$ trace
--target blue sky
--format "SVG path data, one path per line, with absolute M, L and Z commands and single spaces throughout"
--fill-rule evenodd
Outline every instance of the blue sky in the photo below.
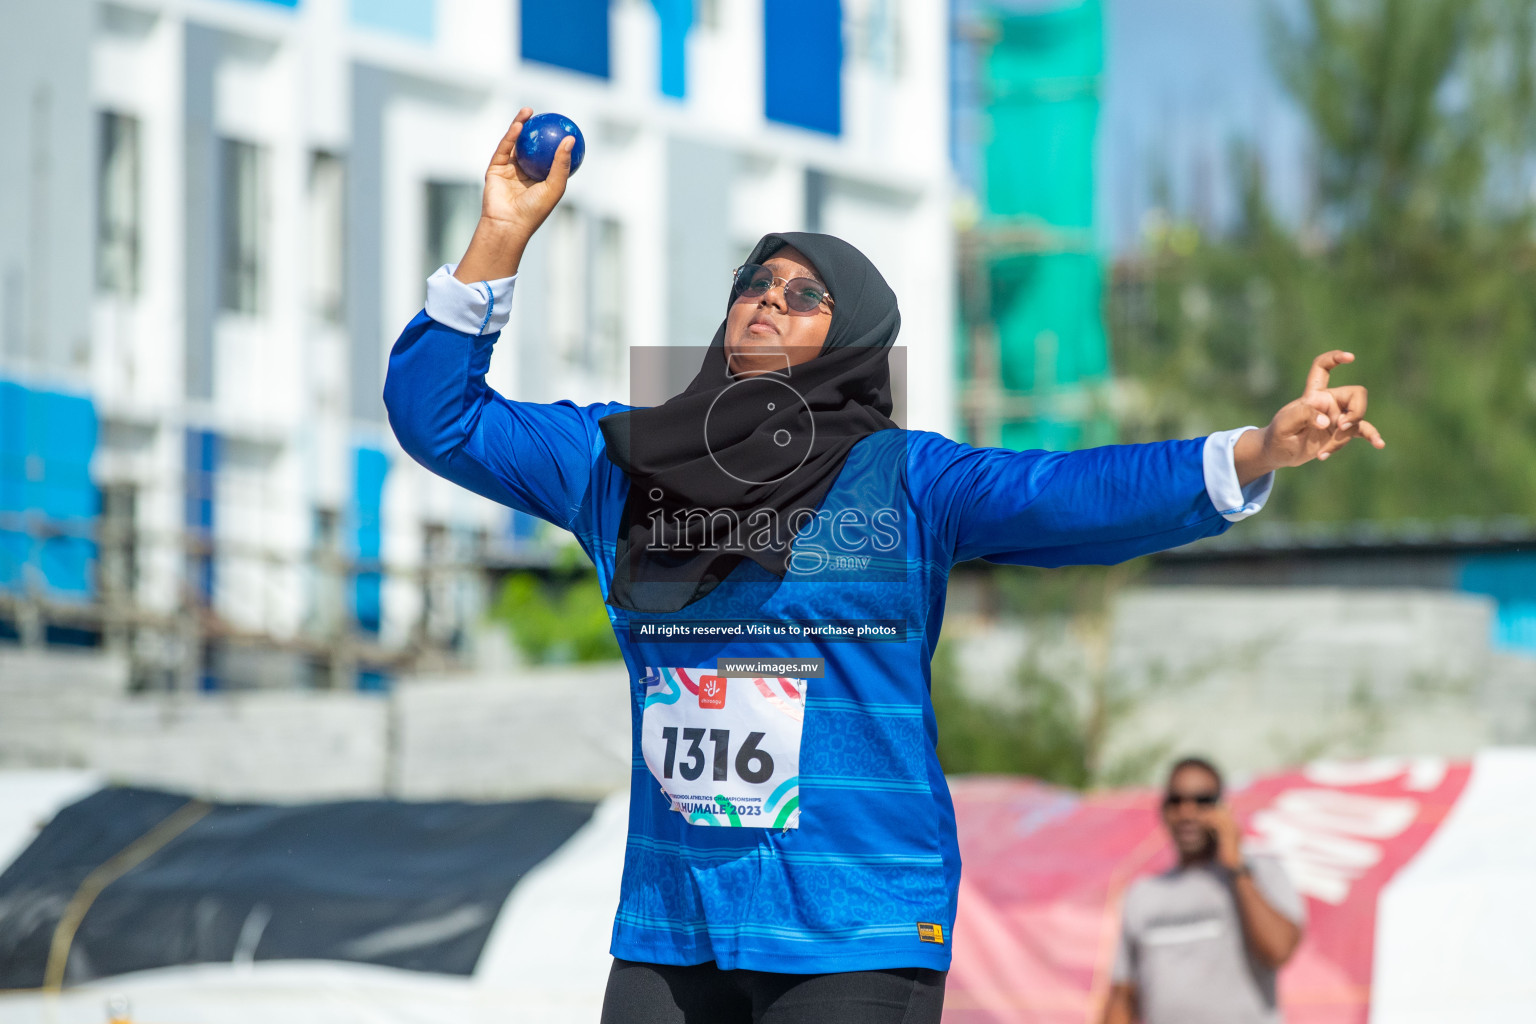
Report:
M 1098 139 L 1096 197 L 1098 229 L 1105 251 L 1118 254 L 1136 246 L 1147 214 L 1154 206 L 1155 180 L 1164 174 L 1172 194 L 1171 213 L 1219 226 L 1229 222 L 1237 204 L 1229 153 L 1236 139 L 1254 146 L 1264 162 L 1272 204 L 1286 220 L 1297 221 L 1307 206 L 1307 135 L 1303 119 L 1270 70 L 1263 11 L 1272 2 L 1293 10 L 1297 0 L 1104 0 L 1106 61 Z M 953 0 L 958 11 L 981 9 L 1037 10 L 1063 6 L 1080 0 Z M 962 179 L 975 172 L 963 153 L 957 153 Z M 962 139 L 977 127 L 962 123 L 956 125 Z M 967 69 L 956 66 L 964 81 Z M 962 80 L 961 95 L 970 91 Z
M 1100 233 L 1110 251 L 1122 251 L 1136 241 L 1145 212 L 1152 206 L 1156 168 L 1164 168 L 1174 193 L 1174 209 L 1188 217 L 1203 214 L 1219 225 L 1231 215 L 1235 201 L 1227 156 L 1232 140 L 1242 138 L 1258 148 L 1265 163 L 1272 201 L 1287 218 L 1299 217 L 1307 203 L 1307 141 L 1304 121 L 1273 75 L 1267 58 L 1263 11 L 1266 0 L 1106 0 L 1106 68 L 1099 134 L 1097 209 Z

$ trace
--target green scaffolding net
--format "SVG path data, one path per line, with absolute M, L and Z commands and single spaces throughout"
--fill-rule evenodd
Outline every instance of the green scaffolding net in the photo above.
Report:
M 1094 159 L 1104 55 L 1101 0 L 1086 0 L 1024 14 L 984 8 L 978 92 L 985 124 L 979 218 L 964 249 L 969 254 L 964 272 L 975 277 L 965 315 L 968 432 L 974 441 L 1011 447 L 1069 448 L 1110 442 L 1115 434 L 1106 399 L 1110 371 L 1108 343 L 1102 319 L 1103 264 L 1094 242 Z M 977 345 L 991 345 L 995 352 L 977 354 Z

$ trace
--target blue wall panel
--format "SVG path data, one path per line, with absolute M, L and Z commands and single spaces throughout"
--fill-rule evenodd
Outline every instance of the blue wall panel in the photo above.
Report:
M 523 60 L 553 65 L 607 79 L 610 74 L 609 0 L 524 0 L 520 5 L 521 56 Z
M 26 567 L 30 559 L 31 544 L 27 536 L 19 530 L 0 528 L 0 590 L 15 592 L 22 590 L 25 580 Z
M 99 493 L 90 476 L 90 466 L 97 442 L 98 424 L 93 404 L 87 398 L 31 389 L 14 382 L 0 381 L 0 588 L 18 590 L 39 585 L 46 596 L 56 600 L 85 600 L 94 595 L 95 535 L 100 506 Z
M 376 634 L 380 629 L 382 618 L 382 589 L 383 575 L 380 563 L 382 547 L 382 506 L 383 490 L 388 468 L 387 456 L 380 450 L 362 447 L 355 451 L 354 493 L 352 514 L 357 567 L 354 582 L 354 613 L 358 626 L 365 631 Z
M 42 540 L 35 549 L 36 562 L 51 597 L 78 600 L 89 599 L 94 593 L 94 575 L 96 547 L 93 541 L 86 537 L 67 535 L 56 535 Z
M 1523 552 L 1470 555 L 1462 563 L 1459 582 L 1462 590 L 1492 597 L 1497 603 L 1492 642 L 1496 648 L 1536 653 L 1536 554 Z
M 660 23 L 659 41 L 660 47 L 660 90 L 665 95 L 681 99 L 686 97 L 686 40 L 692 26 L 694 10 L 693 0 L 653 0 Z
M 20 529 L 26 507 L 25 494 L 27 486 L 26 407 L 27 390 L 12 382 L 0 381 L 0 587 L 8 590 L 19 589 L 23 584 L 31 546 L 29 537 Z
M 430 42 L 434 34 L 434 0 L 351 0 L 350 13 L 353 23 L 360 26 L 379 29 Z
M 393 680 L 389 673 L 376 669 L 360 669 L 357 674 L 356 686 L 359 691 L 384 693 L 391 689 Z
M 770 120 L 837 136 L 841 133 L 842 14 L 840 0 L 772 0 L 764 5 L 765 116 Z
M 187 429 L 184 441 L 184 519 L 189 545 L 187 560 L 188 583 L 192 592 L 204 607 L 212 604 L 215 587 L 215 561 L 213 550 L 216 509 L 217 474 L 220 460 L 220 438 L 214 431 Z

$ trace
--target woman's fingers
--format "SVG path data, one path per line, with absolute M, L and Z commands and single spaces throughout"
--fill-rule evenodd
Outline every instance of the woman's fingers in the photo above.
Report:
M 1323 459 L 1358 436 L 1366 439 L 1377 449 L 1385 448 L 1385 441 L 1376 427 L 1368 421 L 1361 419 L 1346 425 L 1341 424 L 1341 428 L 1319 453 L 1318 458 Z
M 1335 451 L 1341 448 L 1357 435 L 1367 403 L 1367 391 L 1363 386 L 1351 385 L 1327 389 L 1327 393 L 1332 398 L 1339 412 L 1333 424 L 1332 437 L 1324 443 L 1317 456 L 1320 461 L 1324 461 Z
M 1305 395 L 1290 402 L 1277 413 L 1274 419 L 1274 427 L 1282 437 L 1301 439 L 1314 431 L 1326 428 L 1331 421 L 1331 413 L 1334 407 L 1332 400 L 1324 391 Z
M 1368 393 L 1366 387 L 1359 385 L 1347 385 L 1328 389 L 1341 411 L 1338 426 L 1342 429 L 1357 423 L 1363 418 L 1368 404 Z
M 1285 464 L 1297 465 L 1312 458 L 1324 461 L 1356 436 L 1366 437 L 1376 449 L 1384 447 L 1385 442 L 1376 427 L 1363 418 L 1368 406 L 1368 390 L 1359 384 L 1328 387 L 1329 376 L 1334 367 L 1355 361 L 1354 354 L 1341 350 L 1333 350 L 1316 356 L 1308 373 L 1306 388 L 1302 396 L 1283 408 L 1274 421 L 1274 427 Z
M 1353 362 L 1356 357 L 1351 353 L 1340 350 L 1333 350 L 1319 355 L 1314 359 L 1307 376 L 1306 392 L 1325 390 L 1328 386 L 1330 371 L 1341 364 Z
M 532 109 L 526 106 L 520 109 L 499 143 L 491 161 L 491 167 L 503 166 L 512 162 L 512 155 L 516 140 L 520 133 L 523 125 L 533 114 Z
M 557 196 L 563 194 L 571 172 L 572 155 L 575 145 L 575 136 L 566 136 L 560 143 L 551 164 L 550 172 L 545 180 L 555 191 Z
M 1309 390 L 1300 400 L 1303 409 L 1310 413 L 1308 426 L 1318 429 L 1327 429 L 1335 423 L 1339 416 L 1339 404 L 1328 390 Z

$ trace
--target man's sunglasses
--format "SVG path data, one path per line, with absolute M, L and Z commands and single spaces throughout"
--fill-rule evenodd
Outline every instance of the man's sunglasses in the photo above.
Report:
M 1203 808 L 1214 807 L 1220 799 L 1219 794 L 1213 793 L 1187 794 L 1168 793 L 1163 797 L 1162 806 L 1166 809 L 1173 809 L 1187 803 L 1192 803 Z
M 793 311 L 803 313 L 813 312 L 825 302 L 830 306 L 832 300 L 825 287 L 812 279 L 801 277 L 786 279 L 775 277 L 769 268 L 755 264 L 746 264 L 733 271 L 733 299 L 760 299 L 778 283 L 783 281 L 783 293 L 786 306 Z

